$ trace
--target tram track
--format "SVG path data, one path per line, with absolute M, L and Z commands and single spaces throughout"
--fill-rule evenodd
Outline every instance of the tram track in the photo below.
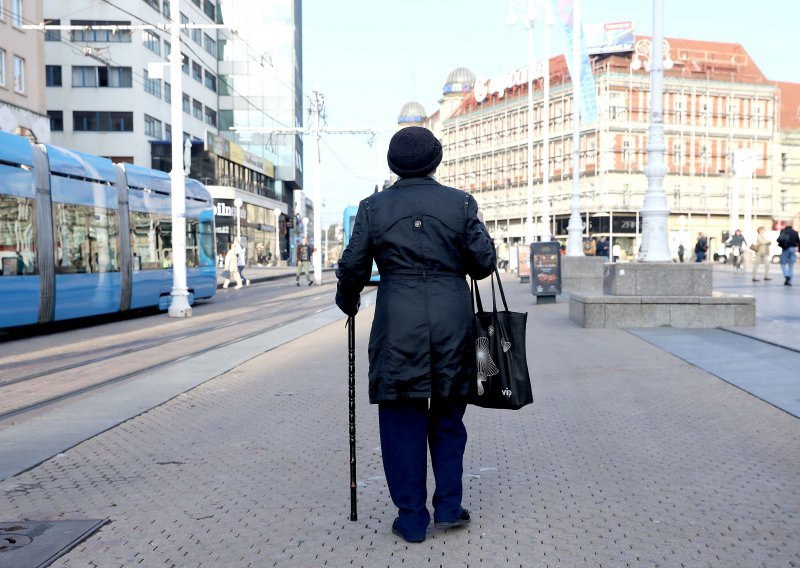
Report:
M 268 310 L 256 310 L 249 313 L 248 317 L 213 325 L 194 330 L 188 334 L 183 330 L 179 335 L 130 347 L 120 351 L 20 376 L 0 384 L 0 424 L 19 418 L 25 415 L 92 392 L 142 376 L 157 370 L 211 351 L 222 350 L 232 345 L 272 331 L 327 309 L 336 309 L 329 304 L 329 294 L 283 298 L 280 306 L 270 305 Z M 198 343 L 198 336 L 214 337 L 214 333 L 232 329 L 244 328 L 244 332 L 225 340 Z M 162 353 L 164 345 L 171 345 L 171 355 L 162 360 L 152 360 L 158 356 L 142 357 L 142 352 L 160 349 Z M 142 366 L 125 360 L 127 356 L 151 362 Z M 75 383 L 54 394 L 53 389 L 71 380 Z M 108 373 L 109 365 L 125 370 Z M 278 320 L 263 326 L 264 319 Z M 16 404 L 13 396 L 7 396 L 16 389 Z M 83 378 L 92 375 L 97 377 L 88 381 Z M 324 306 L 320 300 L 327 300 Z

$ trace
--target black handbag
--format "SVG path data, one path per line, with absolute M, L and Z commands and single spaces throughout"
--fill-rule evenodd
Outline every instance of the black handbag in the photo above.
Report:
M 484 311 L 478 288 L 473 279 L 471 283 L 474 310 L 477 303 L 474 319 L 474 327 L 476 343 L 476 378 L 469 402 L 474 405 L 487 408 L 516 410 L 533 402 L 533 397 L 526 356 L 526 332 L 527 312 L 513 312 L 509 311 L 497 268 L 491 276 L 492 292 L 492 311 Z M 498 311 L 496 305 L 494 279 L 496 275 L 504 310 Z

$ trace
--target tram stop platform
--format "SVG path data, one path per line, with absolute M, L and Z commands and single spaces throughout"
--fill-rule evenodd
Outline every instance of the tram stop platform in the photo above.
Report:
M 423 544 L 409 544 L 390 533 L 395 513 L 383 476 L 376 407 L 367 403 L 367 344 L 375 293 L 366 291 L 356 323 L 358 521 L 349 521 L 348 380 L 347 331 L 335 307 L 225 353 L 236 364 L 222 373 L 196 361 L 185 361 L 174 372 L 200 375 L 207 381 L 0 483 L 0 521 L 102 519 L 109 521 L 52 565 L 63 567 L 172 566 L 176 567 L 463 566 L 543 566 L 786 567 L 800 564 L 800 414 L 797 372 L 800 352 L 721 330 L 655 330 L 585 329 L 569 320 L 568 301 L 536 306 L 529 285 L 505 284 L 510 309 L 529 312 L 527 350 L 536 402 L 520 411 L 498 411 L 469 407 L 466 417 L 469 439 L 464 465 L 464 503 L 474 519 L 468 527 L 444 531 L 431 528 Z

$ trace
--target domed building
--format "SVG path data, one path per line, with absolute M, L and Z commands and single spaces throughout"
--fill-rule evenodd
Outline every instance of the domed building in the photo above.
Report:
M 443 93 L 445 96 L 451 93 L 456 93 L 460 95 L 467 92 L 471 91 L 475 83 L 476 78 L 473 72 L 464 67 L 459 67 L 451 71 L 443 88 Z
M 398 117 L 398 125 L 403 127 L 408 126 L 420 126 L 425 122 L 427 115 L 423 106 L 417 102 L 413 101 L 405 104 L 402 108 Z
M 445 120 L 451 116 L 461 103 L 462 99 L 467 93 L 471 92 L 475 84 L 476 78 L 473 72 L 464 67 L 458 67 L 450 72 L 443 88 L 443 97 L 439 102 L 439 109 L 441 120 Z

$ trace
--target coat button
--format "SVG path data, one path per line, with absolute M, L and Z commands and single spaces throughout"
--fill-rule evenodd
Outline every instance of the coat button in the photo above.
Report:
M 422 222 L 420 220 L 416 220 L 414 224 L 415 228 L 420 228 L 422 226 Z

